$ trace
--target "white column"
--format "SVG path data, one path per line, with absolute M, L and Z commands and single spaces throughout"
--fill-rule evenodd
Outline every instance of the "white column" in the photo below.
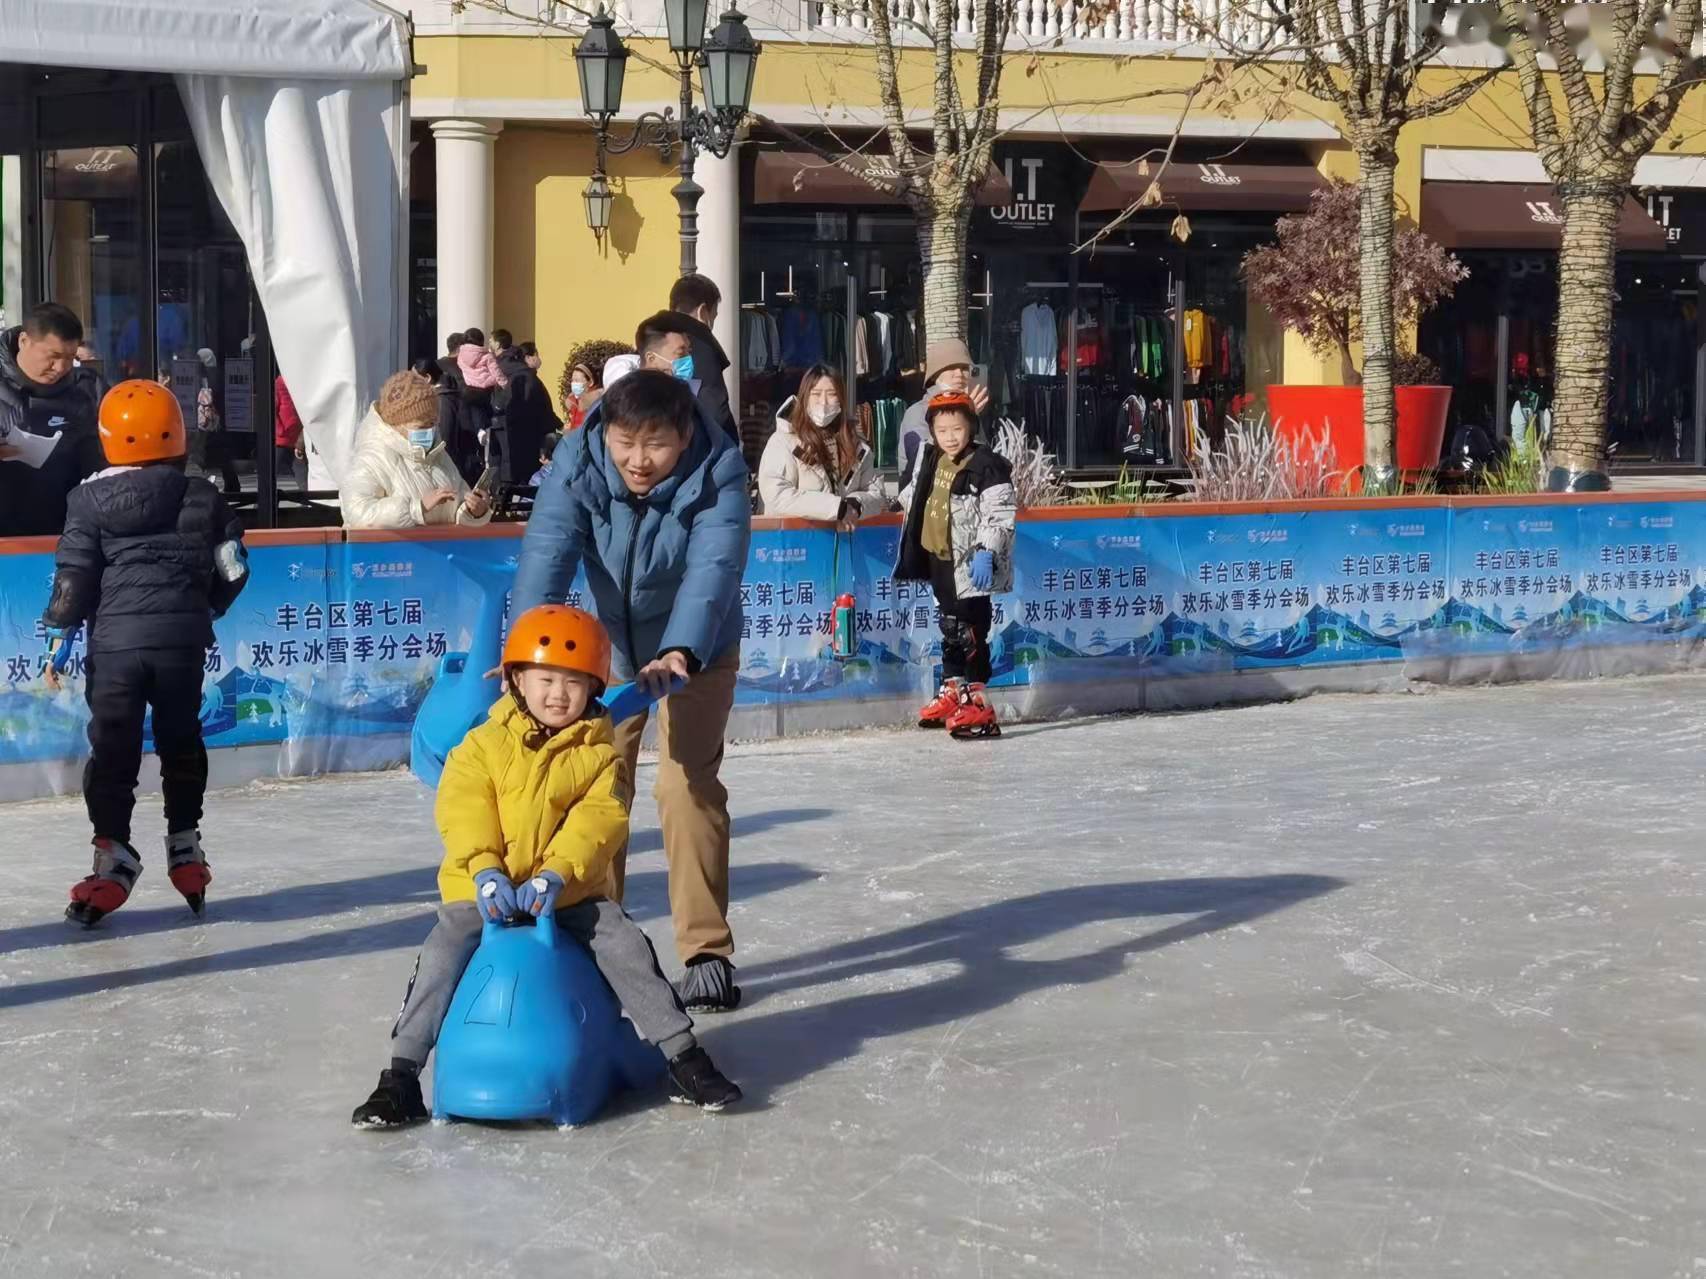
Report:
M 698 272 L 716 283 L 724 296 L 714 333 L 732 363 L 727 375 L 730 406 L 738 423 L 740 412 L 740 271 L 739 144 L 722 160 L 703 152 L 696 159 L 694 177 L 704 190 L 699 205 L 699 238 L 696 249 Z
M 501 121 L 442 119 L 430 123 L 436 146 L 437 251 L 437 298 L 439 353 L 448 334 L 474 325 L 488 330 L 493 323 L 493 264 L 495 233 L 495 141 L 503 126 Z
M 21 164 L 19 155 L 0 157 L 0 272 L 3 276 L 3 318 L 7 325 L 19 323 L 23 319 L 22 202 Z M 107 360 L 109 369 L 116 366 L 112 352 L 100 351 Z

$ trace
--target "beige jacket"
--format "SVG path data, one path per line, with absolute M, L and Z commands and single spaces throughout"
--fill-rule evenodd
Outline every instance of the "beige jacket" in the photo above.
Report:
M 889 499 L 877 474 L 871 449 L 863 444 L 850 476 L 840 484 L 822 469 L 804 462 L 796 454 L 800 442 L 789 424 L 795 401 L 792 397 L 778 411 L 775 431 L 765 445 L 758 471 L 758 484 L 765 516 L 784 516 L 829 522 L 838 519 L 843 499 L 856 503 L 861 519 L 887 511 Z
M 370 409 L 358 432 L 355 452 L 340 495 L 346 529 L 403 529 L 432 525 L 482 526 L 490 520 L 490 513 L 475 517 L 462 504 L 470 490 L 440 442 L 429 451 L 417 447 L 379 418 L 375 409 Z M 422 503 L 427 495 L 440 488 L 454 489 L 457 499 L 424 511 Z

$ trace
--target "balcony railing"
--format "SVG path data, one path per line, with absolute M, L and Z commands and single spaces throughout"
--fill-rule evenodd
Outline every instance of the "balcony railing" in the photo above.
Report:
M 1223 0 L 1203 0 L 1183 6 L 1173 0 L 1115 0 L 1086 4 L 1071 0 L 1003 0 L 1013 5 L 1012 39 L 1025 44 L 1066 38 L 1111 43 L 1200 43 L 1203 30 L 1214 32 L 1214 42 L 1237 48 L 1258 48 L 1270 38 L 1271 29 L 1249 12 L 1248 6 Z M 824 0 L 807 5 L 808 23 L 825 31 L 855 33 L 871 30 L 872 4 L 887 3 L 891 28 L 932 30 L 939 4 L 951 5 L 953 32 L 969 38 L 975 34 L 979 0 Z

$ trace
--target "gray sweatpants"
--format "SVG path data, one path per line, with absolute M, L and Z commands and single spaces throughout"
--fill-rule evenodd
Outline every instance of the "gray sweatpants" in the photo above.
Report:
M 618 904 L 598 897 L 556 911 L 557 925 L 589 950 L 597 966 L 641 1036 L 659 1047 L 670 1060 L 695 1045 L 691 1022 L 674 989 L 661 972 L 649 938 Z M 474 902 L 460 901 L 441 905 L 435 925 L 424 942 L 398 1018 L 392 1032 L 391 1055 L 424 1067 L 461 978 L 478 946 L 484 919 Z

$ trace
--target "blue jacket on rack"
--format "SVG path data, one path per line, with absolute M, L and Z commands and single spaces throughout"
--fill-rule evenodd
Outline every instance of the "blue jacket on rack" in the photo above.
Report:
M 738 445 L 697 410 L 694 437 L 673 473 L 641 498 L 630 493 L 605 445 L 601 405 L 595 408 L 582 428 L 565 437 L 554 452 L 549 476 L 538 492 L 522 545 L 513 594 L 513 616 L 542 603 L 564 603 L 577 571 L 583 564 L 598 616 L 610 633 L 617 676 L 625 678 L 663 652 L 679 649 L 687 653 L 693 670 L 706 666 L 742 638 L 741 586 L 752 528 L 748 473 Z

